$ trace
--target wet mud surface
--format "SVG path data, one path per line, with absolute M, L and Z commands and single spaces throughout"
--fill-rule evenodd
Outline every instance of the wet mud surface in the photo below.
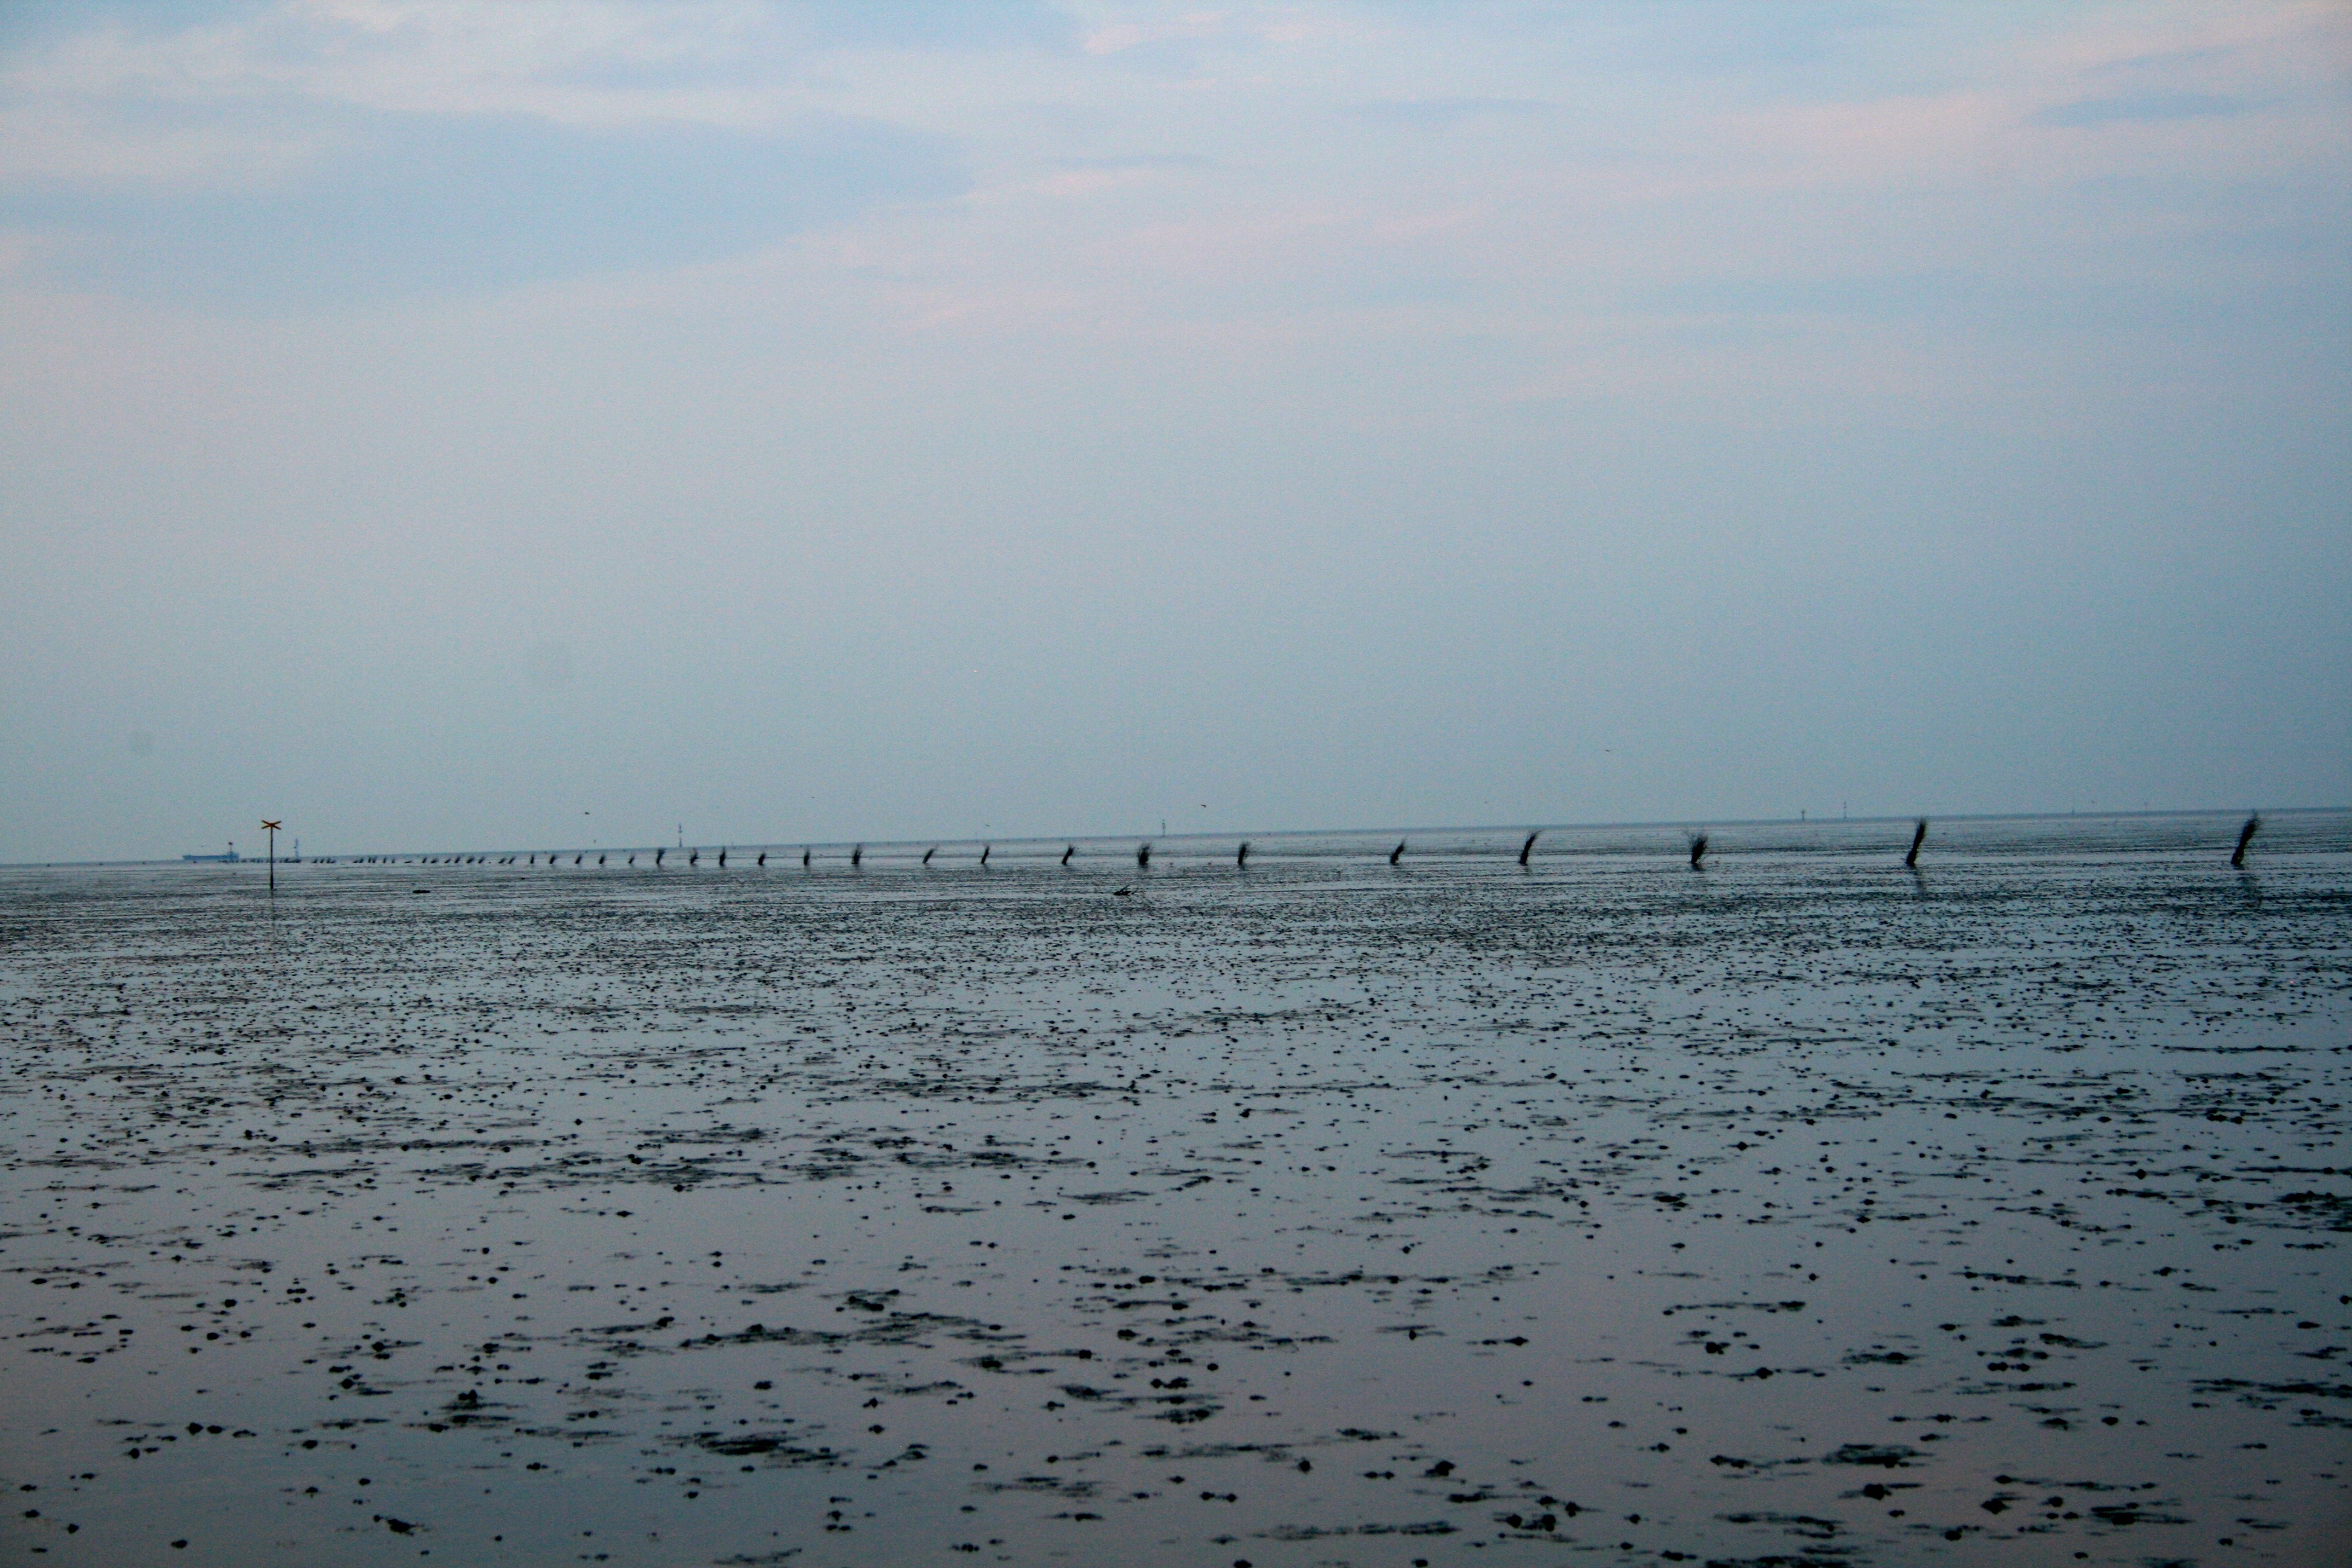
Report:
M 2226 868 L 2234 821 L 1939 827 L 1921 877 L 1900 869 L 1903 827 L 1721 832 L 1705 873 L 1656 837 L 1554 835 L 1523 871 L 1515 842 L 1441 846 L 1392 868 L 1370 840 L 1132 861 L 698 869 L 346 865 L 282 868 L 274 902 L 251 867 L 0 872 L 0 1554 L 54 1563 L 2336 1563 L 2352 1522 L 2352 822 L 2305 816 L 2266 826 L 2252 872 Z

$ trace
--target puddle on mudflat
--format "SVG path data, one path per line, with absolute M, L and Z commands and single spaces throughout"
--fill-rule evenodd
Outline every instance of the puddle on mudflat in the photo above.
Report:
M 2004 823 L 1937 828 L 1924 877 L 1900 870 L 1901 828 L 1725 831 L 1707 873 L 1636 835 L 1550 835 L 1528 870 L 1465 837 L 1391 868 L 1384 841 L 1261 842 L 1245 873 L 1228 856 L 921 869 L 879 857 L 861 873 L 389 866 L 283 868 L 274 905 L 242 868 L 0 873 L 0 1379 L 1 1551 L 90 1563 L 1120 1562 L 1211 1565 L 1628 1563 L 2326 1563 L 2352 1533 L 2351 822 L 2305 815 L 2266 829 L 2253 875 L 2225 869 L 2230 824 Z

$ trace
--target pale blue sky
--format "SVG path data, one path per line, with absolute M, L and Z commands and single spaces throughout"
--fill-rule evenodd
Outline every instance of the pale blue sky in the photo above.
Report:
M 704 841 L 1491 822 L 2346 803 L 2352 782 L 2352 21 L 2340 5 L 1341 4 L 1217 6 L 716 1 L 16 4 L 0 25 L 0 859 L 178 853 L 282 814 L 316 847 L 656 840 L 678 822 Z

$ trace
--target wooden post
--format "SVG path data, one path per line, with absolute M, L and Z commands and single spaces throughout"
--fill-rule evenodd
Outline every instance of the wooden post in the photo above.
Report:
M 274 896 L 275 882 L 274 870 L 275 862 L 274 848 L 274 834 L 281 826 L 281 822 L 264 819 L 260 826 L 268 832 L 268 887 L 270 893 Z

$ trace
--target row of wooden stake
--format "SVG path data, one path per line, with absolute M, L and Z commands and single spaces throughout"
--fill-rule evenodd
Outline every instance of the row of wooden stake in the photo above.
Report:
M 2243 868 L 2250 844 L 2262 825 L 2259 813 L 2248 816 L 2241 830 L 2230 863 L 2233 868 Z M 475 856 L 429 857 L 404 862 L 415 864 L 513 864 L 519 858 L 509 855 L 502 857 Z M 1916 871 L 1928 832 L 1928 820 L 1918 819 L 1903 865 Z M 1709 836 L 1703 832 L 1691 835 L 1688 843 L 1689 865 L 1702 870 L 1710 847 Z M 1517 856 L 1517 864 L 1527 868 L 1542 829 L 1528 833 Z M 1150 868 L 1153 846 L 1146 840 L 1135 850 L 1135 863 L 1139 869 Z M 1410 845 L 1402 838 L 1386 857 L 1391 866 L 1400 864 Z M 1236 853 L 1236 866 L 1247 867 L 1252 843 L 1243 839 Z M 866 847 L 861 843 L 854 846 L 847 859 L 853 868 L 862 867 Z M 400 857 L 361 857 L 354 863 L 404 863 Z M 929 868 L 940 848 L 935 844 L 923 852 L 919 864 Z M 1058 864 L 1067 867 L 1077 851 L 1074 843 L 1064 850 Z M 989 865 L 993 845 L 984 845 L 977 862 L 982 867 Z M 721 847 L 715 861 L 721 870 L 728 867 L 730 850 Z M 803 869 L 813 866 L 813 849 L 804 848 L 799 861 Z M 699 848 L 688 852 L 685 861 L 689 868 L 699 867 Z M 654 851 L 654 867 L 663 868 L 667 851 L 666 847 Z M 539 855 L 534 851 L 520 858 L 526 865 L 539 865 Z M 551 851 L 545 858 L 548 867 L 559 866 L 562 857 Z M 765 868 L 770 853 L 761 850 L 754 864 Z M 584 850 L 571 858 L 573 867 L 584 865 Z M 637 852 L 628 853 L 625 865 L 635 867 Z M 596 866 L 608 864 L 608 854 L 599 853 Z

